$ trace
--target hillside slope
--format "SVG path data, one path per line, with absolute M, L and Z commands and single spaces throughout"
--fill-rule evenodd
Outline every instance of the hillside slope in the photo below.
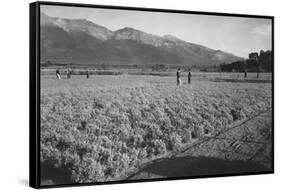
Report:
M 116 31 L 112 31 L 104 27 L 84 19 L 67 19 L 51 17 L 41 12 L 41 62 L 50 61 L 57 63 L 68 63 L 72 62 L 76 64 L 98 64 L 102 63 L 109 64 L 121 64 L 129 65 L 133 64 L 144 65 L 158 64 L 181 65 L 189 66 L 196 65 L 198 66 L 219 64 L 224 62 L 227 63 L 243 59 L 232 54 L 224 52 L 220 50 L 215 50 L 196 44 L 186 42 L 171 35 L 159 36 L 151 34 L 132 28 L 126 27 Z

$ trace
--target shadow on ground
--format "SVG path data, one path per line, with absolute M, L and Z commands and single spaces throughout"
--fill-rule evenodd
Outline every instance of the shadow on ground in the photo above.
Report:
M 204 157 L 194 157 L 186 156 L 184 157 L 176 157 L 158 161 L 151 164 L 147 166 L 132 176 L 129 177 L 129 179 L 144 179 L 148 178 L 177 177 L 186 177 L 208 175 L 231 174 L 239 173 L 260 172 L 265 172 L 271 170 L 258 163 L 251 161 L 240 161 L 236 160 L 232 161 L 224 160 L 216 158 Z
M 58 167 L 59 168 L 53 167 L 53 165 L 49 162 L 41 162 L 41 180 L 40 184 L 44 186 L 45 185 L 51 185 L 70 184 L 75 182 L 71 180 L 70 166 Z

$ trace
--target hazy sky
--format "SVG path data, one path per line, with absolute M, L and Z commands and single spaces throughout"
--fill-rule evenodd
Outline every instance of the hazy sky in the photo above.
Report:
M 247 57 L 249 52 L 271 49 L 271 19 L 265 19 L 247 18 L 201 15 L 186 14 L 134 11 L 107 9 L 87 8 L 68 7 L 44 5 L 45 6 L 41 6 L 41 11 L 52 17 L 71 18 L 84 18 L 114 31 L 126 27 L 130 27 L 141 30 L 145 32 L 161 36 L 163 35 L 170 34 L 186 41 L 206 46 L 213 49 L 218 49 L 238 55 L 238 56 Z

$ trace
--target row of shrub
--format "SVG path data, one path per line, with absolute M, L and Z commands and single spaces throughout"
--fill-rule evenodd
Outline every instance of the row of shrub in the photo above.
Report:
M 80 91 L 73 89 L 52 91 L 44 90 L 41 96 L 41 163 L 51 165 L 48 170 L 63 170 L 64 175 L 68 176 L 68 182 L 90 182 L 110 180 L 121 178 L 126 175 L 129 170 L 137 168 L 144 162 L 166 154 L 171 151 L 175 150 L 206 136 L 211 136 L 226 128 L 235 121 L 244 119 L 270 107 L 271 103 L 270 85 L 258 84 L 250 89 L 246 83 L 238 86 L 223 83 L 219 85 L 209 83 L 195 86 L 192 89 L 188 86 L 177 87 L 164 85 L 126 88 L 91 89 Z M 56 184 L 65 182 L 53 176 Z

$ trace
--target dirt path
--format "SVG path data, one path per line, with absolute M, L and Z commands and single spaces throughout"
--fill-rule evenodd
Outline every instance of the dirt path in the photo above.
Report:
M 228 174 L 248 172 L 260 172 L 271 171 L 272 163 L 272 114 L 271 110 L 237 124 L 233 126 L 221 133 L 213 137 L 206 138 L 187 147 L 169 157 L 161 158 L 153 161 L 145 166 L 137 172 L 129 176 L 126 180 L 135 179 L 141 179 L 173 177 L 191 176 L 219 174 Z

